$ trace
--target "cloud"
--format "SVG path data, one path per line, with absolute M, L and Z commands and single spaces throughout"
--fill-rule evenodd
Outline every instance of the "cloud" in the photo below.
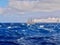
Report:
M 36 17 L 36 15 L 40 16 L 40 17 L 43 17 L 44 16 L 44 17 L 48 17 L 48 16 L 57 16 L 57 14 L 58 14 L 59 17 L 59 13 L 55 13 L 55 12 L 53 13 L 52 11 L 60 10 L 60 0 L 36 0 L 35 2 L 34 0 L 23 0 L 23 1 L 22 0 L 9 0 L 9 2 L 8 5 L 5 8 L 0 7 L 0 13 L 1 15 L 0 15 L 0 21 L 4 22 L 5 21 L 5 22 L 19 22 L 19 21 L 24 21 L 27 20 L 29 17 Z M 27 12 L 33 12 L 31 14 Z M 25 16 L 21 14 L 25 14 Z M 43 12 L 42 14 L 40 12 Z M 48 12 L 48 14 L 46 12 Z M 51 14 L 50 12 L 52 12 Z M 27 13 L 27 15 L 25 13 Z M 34 15 L 32 16 L 32 14 Z M 36 12 L 36 13 L 35 13 Z M 37 12 L 38 12 L 38 13 Z M 45 13 L 44 13 L 45 12 Z M 33 13 L 34 13 L 34 14 Z M 46 14 L 46 15 L 45 14 Z M 44 15 L 45 15 L 45 16 Z M 3 17 L 3 18 L 2 17 Z M 27 18 L 26 18 L 27 17 Z
M 24 12 L 17 9 L 10 7 L 6 7 L 8 8 L 4 8 L 4 12 L 3 15 L 18 15 L 16 14 L 20 15 L 18 14 L 24 14 Z
M 0 8 L 0 14 L 7 15 L 12 14 L 10 15 L 17 14 L 25 14 L 27 12 L 50 12 L 58 10 L 60 10 L 60 0 L 9 0 L 9 2 L 7 6 L 8 7 L 2 8 Z
M 0 14 L 3 14 L 4 10 L 3 8 L 0 8 Z
M 10 0 L 9 5 L 9 7 L 14 8 L 21 11 L 26 12 L 40 12 L 38 11 L 46 12 L 47 11 L 48 12 L 53 11 L 60 10 L 60 0 L 34 0 L 36 1 L 32 0 L 33 1 L 27 0 L 22 0 L 24 1 L 18 0 Z

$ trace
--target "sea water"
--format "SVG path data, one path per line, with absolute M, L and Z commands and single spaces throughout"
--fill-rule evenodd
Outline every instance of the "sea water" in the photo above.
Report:
M 22 23 L 0 23 L 0 45 L 60 45 L 60 23 L 36 23 L 32 24 Z

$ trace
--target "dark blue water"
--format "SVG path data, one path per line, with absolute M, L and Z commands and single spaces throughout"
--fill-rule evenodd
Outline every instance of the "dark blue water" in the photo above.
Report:
M 33 24 L 21 23 L 0 23 L 0 45 L 60 45 L 60 23 L 37 23 Z

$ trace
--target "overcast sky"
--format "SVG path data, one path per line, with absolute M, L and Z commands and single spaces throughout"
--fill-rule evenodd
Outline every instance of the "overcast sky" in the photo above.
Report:
M 60 0 L 0 0 L 0 22 L 26 22 L 28 19 L 33 18 L 42 18 L 55 17 L 60 17 Z

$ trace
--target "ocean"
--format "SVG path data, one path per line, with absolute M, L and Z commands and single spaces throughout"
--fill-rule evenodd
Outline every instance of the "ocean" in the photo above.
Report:
M 32 24 L 24 23 L 0 23 L 0 45 L 60 45 L 60 23 L 36 23 Z

